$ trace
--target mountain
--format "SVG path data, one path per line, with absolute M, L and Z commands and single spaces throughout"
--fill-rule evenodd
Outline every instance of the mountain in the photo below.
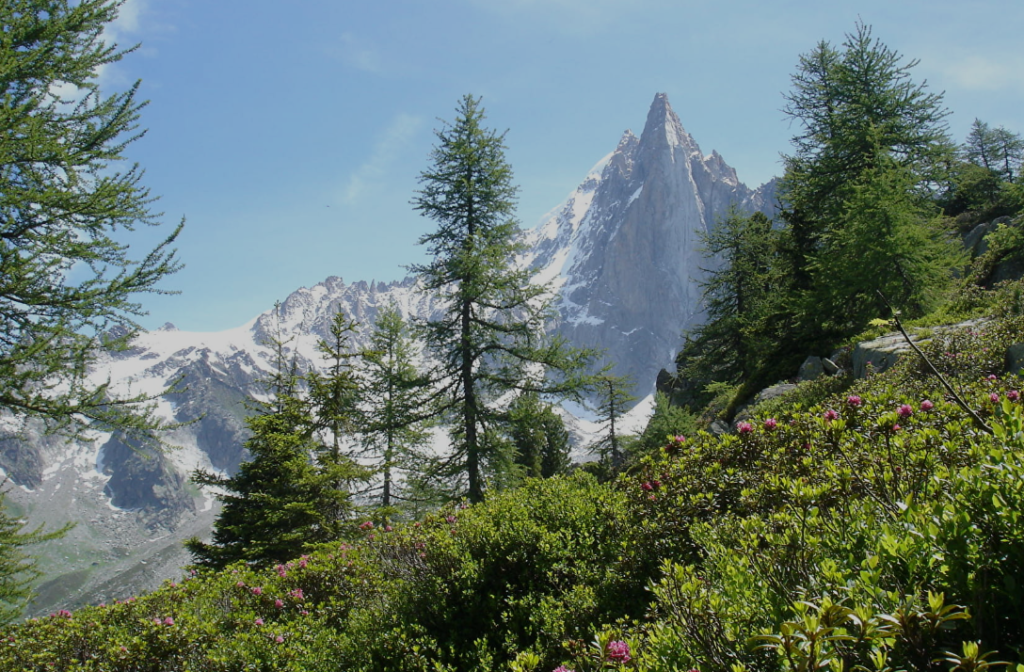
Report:
M 699 324 L 703 316 L 700 284 L 706 269 L 717 266 L 701 254 L 701 239 L 732 206 L 747 211 L 761 210 L 770 215 L 774 210 L 774 181 L 755 191 L 746 187 L 716 151 L 706 156 L 682 126 L 664 94 L 656 95 L 640 138 L 626 130 L 615 150 L 598 163 L 568 199 L 527 236 L 531 252 L 524 260 L 538 271 L 537 278 L 551 282 L 558 295 L 557 304 L 561 318 L 557 328 L 573 345 L 603 348 L 619 374 L 630 375 L 640 398 L 652 392 L 658 371 L 672 364 L 684 330 Z
M 322 364 L 315 343 L 328 336 L 331 319 L 339 309 L 365 326 L 373 323 L 379 308 L 394 302 L 405 317 L 431 317 L 441 307 L 418 289 L 415 280 L 349 283 L 333 276 L 310 288 L 300 288 L 274 308 L 235 329 L 214 333 L 182 332 L 171 325 L 140 335 L 127 352 L 105 355 L 92 374 L 122 391 L 157 393 L 176 382 L 177 390 L 160 401 L 158 411 L 169 419 L 186 424 L 168 434 L 166 443 L 179 447 L 165 452 L 135 451 L 107 433 L 95 432 L 91 442 L 68 442 L 7 421 L 8 437 L 0 437 L 0 466 L 14 484 L 7 499 L 19 516 L 54 529 L 71 519 L 79 524 L 65 537 L 41 548 L 41 567 L 49 577 L 32 611 L 37 614 L 85 602 L 109 601 L 150 589 L 189 561 L 180 540 L 194 534 L 208 535 L 216 512 L 212 499 L 187 482 L 196 466 L 231 474 L 245 457 L 245 397 L 260 395 L 259 372 L 269 370 L 271 353 L 263 344 L 270 335 L 286 337 L 301 369 Z M 701 268 L 715 265 L 700 255 L 700 236 L 732 207 L 772 212 L 774 183 L 751 191 L 715 151 L 706 156 L 683 127 L 662 93 L 655 98 L 639 139 L 627 130 L 615 150 L 599 162 L 561 205 L 525 236 L 527 251 L 518 262 L 535 269 L 537 282 L 550 282 L 559 316 L 553 327 L 577 346 L 604 348 L 619 372 L 632 376 L 639 398 L 651 394 L 658 371 L 672 362 L 682 331 L 701 320 Z M 565 414 L 577 438 L 576 459 L 585 459 L 584 447 L 593 423 Z M 643 422 L 650 399 L 633 411 L 637 422 Z

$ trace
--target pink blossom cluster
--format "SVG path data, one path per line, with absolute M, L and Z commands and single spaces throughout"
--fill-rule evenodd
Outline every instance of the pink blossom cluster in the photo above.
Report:
M 615 662 L 624 663 L 631 660 L 629 646 L 625 641 L 619 640 L 608 642 L 606 649 L 606 654 L 608 659 Z

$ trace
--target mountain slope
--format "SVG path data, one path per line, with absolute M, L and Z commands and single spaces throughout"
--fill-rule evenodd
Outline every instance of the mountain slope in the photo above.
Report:
M 198 466 L 231 474 L 245 457 L 245 397 L 260 395 L 259 372 L 270 370 L 271 351 L 262 344 L 275 334 L 285 338 L 301 369 L 320 366 L 317 339 L 328 337 L 331 318 L 339 310 L 364 325 L 372 324 L 380 308 L 394 301 L 405 318 L 429 318 L 440 309 L 435 300 L 418 291 L 414 280 L 346 283 L 334 276 L 312 287 L 297 289 L 278 306 L 235 329 L 209 334 L 177 331 L 172 325 L 139 336 L 131 350 L 101 359 L 93 375 L 124 391 L 157 393 L 179 380 L 179 390 L 160 401 L 159 411 L 168 419 L 190 423 L 169 434 L 166 441 L 181 448 L 163 453 L 134 452 L 109 435 L 97 433 L 92 443 L 68 443 L 32 433 L 26 442 L 14 436 L 0 437 L 0 466 L 16 485 L 8 499 L 33 525 L 59 526 L 70 518 L 79 524 L 66 539 L 45 546 L 43 568 L 52 579 L 35 607 L 36 614 L 80 602 L 111 600 L 150 589 L 189 560 L 179 542 L 191 534 L 207 535 L 216 512 L 211 499 L 186 482 L 189 473 Z M 576 190 L 536 228 L 524 233 L 529 251 L 518 261 L 537 270 L 536 282 L 550 282 L 559 316 L 553 327 L 575 345 L 605 349 L 618 372 L 633 376 L 638 398 L 650 395 L 658 371 L 672 362 L 682 331 L 701 320 L 701 269 L 711 264 L 700 253 L 700 238 L 730 206 L 771 211 L 772 184 L 755 191 L 744 186 L 718 153 L 704 154 L 683 127 L 663 94 L 656 95 L 639 138 L 627 131 L 615 149 L 593 168 Z M 565 416 L 578 441 L 574 459 L 586 459 L 584 448 L 595 427 L 586 417 Z M 650 399 L 633 410 L 635 422 L 642 423 L 650 406 Z M 355 337 L 353 347 L 363 346 L 364 335 Z

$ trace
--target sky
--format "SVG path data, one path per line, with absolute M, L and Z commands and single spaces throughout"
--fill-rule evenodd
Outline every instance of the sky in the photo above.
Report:
M 800 56 L 824 40 L 839 46 L 859 20 L 872 27 L 874 36 L 916 65 L 912 79 L 943 95 L 951 136 L 962 143 L 974 118 L 1024 133 L 1024 3 L 1017 0 L 892 0 L 833 3 L 803 0 L 392 0 L 360 2 L 340 0 L 128 0 L 107 38 L 138 49 L 99 73 L 101 88 L 112 93 L 140 80 L 140 98 L 150 101 L 139 120 L 148 133 L 125 150 L 127 159 L 142 167 L 164 224 L 137 230 L 127 239 L 137 256 L 149 251 L 184 217 L 186 225 L 176 244 L 184 268 L 160 285 L 179 294 L 139 297 L 149 314 L 139 320 L 149 330 L 169 322 L 186 331 L 216 331 L 240 326 L 298 289 L 337 275 L 347 282 L 401 280 L 407 265 L 426 260 L 418 239 L 434 226 L 410 207 L 439 129 L 465 93 L 482 97 L 489 128 L 506 132 L 507 156 L 519 187 L 518 218 L 523 229 L 533 227 L 582 181 L 590 167 L 613 149 L 626 128 L 639 134 L 655 94 L 662 91 L 704 153 L 717 150 L 748 186 L 755 187 L 781 172 L 780 155 L 788 152 L 796 128 L 781 110 Z

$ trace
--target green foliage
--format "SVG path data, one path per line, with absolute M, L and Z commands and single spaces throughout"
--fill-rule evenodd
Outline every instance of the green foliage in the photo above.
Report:
M 499 400 L 509 392 L 532 392 L 548 395 L 579 395 L 586 383 L 583 373 L 594 357 L 589 351 L 572 350 L 562 338 L 545 336 L 545 324 L 552 314 L 545 287 L 530 283 L 531 271 L 514 267 L 513 258 L 522 245 L 514 215 L 516 187 L 512 184 L 512 172 L 504 156 L 504 137 L 481 126 L 485 116 L 478 99 L 466 95 L 459 104 L 456 121 L 436 132 L 438 143 L 432 153 L 432 166 L 419 177 L 423 187 L 413 201 L 415 208 L 438 224 L 437 230 L 419 239 L 433 258 L 429 263 L 412 267 L 428 292 L 434 293 L 445 307 L 443 315 L 420 325 L 428 351 L 439 363 L 435 374 L 443 396 L 442 411 L 448 416 L 453 451 L 448 460 L 450 474 L 462 480 L 458 485 L 474 503 L 482 500 L 487 472 L 501 480 L 508 456 L 494 432 L 504 411 Z M 558 380 L 549 377 L 549 372 L 558 372 Z
M 74 3 L 45 0 L 18 0 L 4 3 L 0 16 L 4 28 L 0 41 L 0 293 L 0 408 L 44 421 L 51 429 L 79 432 L 91 423 L 144 436 L 166 425 L 152 414 L 148 396 L 118 397 L 104 384 L 93 386 L 86 379 L 87 369 L 100 349 L 124 349 L 139 329 L 133 318 L 144 314 L 137 295 L 158 291 L 158 281 L 180 268 L 170 247 L 181 228 L 175 228 L 160 246 L 139 258 L 130 253 L 122 232 L 159 224 L 151 208 L 154 198 L 141 183 L 142 171 L 138 166 L 116 170 L 127 146 L 141 135 L 136 126 L 143 103 L 136 101 L 138 83 L 125 92 L 104 97 L 95 82 L 100 67 L 118 62 L 127 52 L 102 41 L 102 28 L 116 17 L 121 0 L 90 0 Z
M 32 585 L 42 574 L 35 568 L 33 559 L 22 550 L 26 547 L 63 536 L 70 529 L 70 525 L 52 532 L 44 532 L 42 527 L 28 531 L 24 522 L 13 517 L 6 509 L 6 491 L 7 479 L 0 483 L 0 624 L 10 623 L 20 615 L 26 603 L 33 596 Z
M 0 669 L 382 670 L 605 669 L 730 671 L 982 669 L 1021 657 L 1024 593 L 1024 412 L 1019 379 L 998 377 L 1007 345 L 1024 333 L 1024 318 L 1008 309 L 1005 316 L 961 332 L 936 331 L 924 348 L 971 406 L 993 427 L 993 435 L 980 432 L 919 362 L 906 358 L 890 371 L 858 382 L 842 392 L 821 387 L 800 396 L 801 406 L 767 406 L 735 434 L 676 436 L 608 484 L 584 475 L 527 480 L 517 489 L 491 494 L 482 504 L 450 506 L 415 523 L 381 527 L 365 520 L 352 544 L 328 543 L 306 557 L 265 569 L 235 565 L 128 603 L 64 614 L 7 629 Z
M 674 436 L 693 436 L 697 430 L 697 419 L 689 409 L 673 405 L 669 397 L 659 392 L 655 397 L 655 405 L 653 413 L 644 430 L 632 448 L 634 456 L 653 454 L 661 450 Z
M 523 477 L 534 478 L 548 478 L 565 472 L 570 465 L 570 454 L 569 434 L 561 417 L 553 410 L 552 406 L 541 401 L 537 394 L 527 393 L 518 397 L 510 407 L 508 419 L 508 434 L 515 450 L 515 463 L 521 468 Z
M 702 388 L 713 382 L 734 383 L 749 376 L 759 364 L 761 334 L 767 306 L 778 289 L 773 260 L 777 252 L 777 242 L 770 221 L 761 213 L 744 216 L 734 209 L 703 238 L 705 257 L 723 262 L 720 270 L 710 270 L 703 286 L 707 317 L 705 322 L 686 335 L 686 342 L 679 356 L 679 376 Z
M 349 370 L 343 364 L 341 344 L 322 344 L 325 352 L 335 360 L 329 374 L 312 377 L 312 396 L 306 400 L 299 395 L 300 378 L 286 359 L 284 343 L 278 340 L 271 342 L 277 353 L 276 369 L 266 378 L 271 400 L 257 405 L 260 412 L 246 420 L 251 436 L 244 444 L 251 457 L 240 465 L 237 473 L 229 478 L 198 468 L 191 479 L 198 485 L 219 488 L 216 496 L 224 505 L 214 524 L 212 544 L 194 537 L 185 542 L 197 566 L 221 569 L 238 560 L 257 565 L 288 561 L 304 546 L 340 538 L 348 528 L 354 507 L 351 501 L 352 483 L 367 479 L 368 473 L 339 450 L 338 438 L 347 420 L 352 382 Z M 335 341 L 342 341 L 350 327 L 340 314 L 334 322 Z M 326 445 L 317 440 L 318 431 L 329 430 L 331 443 Z
M 888 311 L 878 292 L 909 318 L 922 316 L 934 309 L 945 299 L 951 285 L 951 269 L 963 264 L 943 231 L 924 209 L 915 206 L 914 175 L 891 160 L 880 160 L 878 166 L 865 169 L 853 184 L 837 226 L 822 235 L 822 249 L 812 254 L 809 267 L 817 282 L 807 297 L 818 309 L 817 323 L 820 329 L 837 340 L 860 331 L 873 319 L 886 316 Z
M 379 503 L 384 516 L 393 507 L 418 509 L 437 501 L 431 476 L 435 468 L 425 450 L 430 437 L 426 421 L 430 414 L 428 378 L 417 370 L 414 360 L 418 352 L 407 327 L 395 305 L 384 308 L 378 313 L 368 347 L 360 354 L 363 364 L 359 373 L 359 402 L 358 431 L 362 448 L 361 457 L 364 463 L 369 459 L 380 478 Z

